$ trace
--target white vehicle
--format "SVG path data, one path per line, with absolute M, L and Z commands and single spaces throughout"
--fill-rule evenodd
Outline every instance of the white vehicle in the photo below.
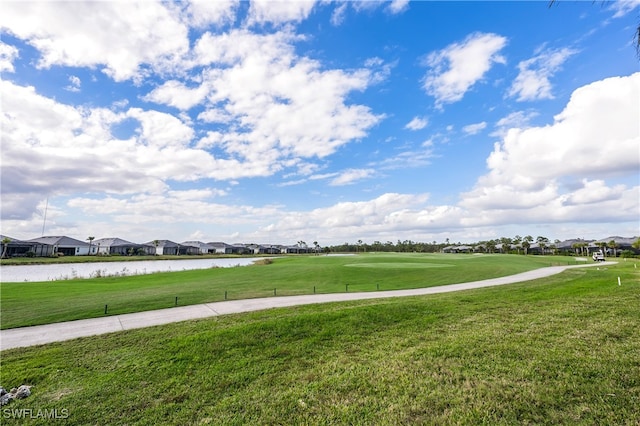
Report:
M 594 261 L 605 261 L 605 257 L 603 253 L 600 251 L 601 252 L 597 252 L 593 253 L 592 257 Z

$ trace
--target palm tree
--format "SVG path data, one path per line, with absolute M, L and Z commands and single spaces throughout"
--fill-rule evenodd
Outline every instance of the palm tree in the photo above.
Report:
M 541 236 L 538 236 L 536 240 L 540 248 L 541 252 L 544 256 L 545 253 L 545 250 L 549 242 L 549 239 L 545 237 Z
M 613 249 L 614 252 L 613 256 L 616 257 L 617 257 L 617 249 L 618 245 L 615 240 L 612 240 L 607 243 L 609 244 L 607 244 L 609 248 Z
M 153 244 L 155 248 L 154 254 L 158 256 L 157 249 L 159 245 L 159 240 L 155 239 L 157 240 L 153 240 Z
M 1 258 L 5 258 L 7 253 L 8 245 L 11 241 L 11 239 L 7 237 L 4 237 L 2 240 L 3 250 Z
M 313 242 L 315 255 L 319 255 L 318 254 L 319 245 L 317 241 L 315 241 Z
M 93 236 L 89 236 L 90 237 L 87 237 L 88 242 L 89 240 L 89 246 L 88 255 L 92 255 L 91 254 L 92 241 L 96 238 Z
M 505 253 L 507 253 L 509 252 L 511 248 L 512 242 L 511 238 L 506 237 L 502 237 L 500 240 L 502 244 L 502 248 Z
M 520 235 L 516 235 L 513 239 L 513 243 L 516 247 L 518 255 L 519 253 L 520 255 L 520 249 L 522 242 L 522 238 Z
M 524 254 L 527 255 L 528 253 L 528 249 L 530 248 L 531 242 L 535 241 L 534 240 L 532 236 L 528 235 L 523 238 L 523 240 L 522 245 L 524 249 Z

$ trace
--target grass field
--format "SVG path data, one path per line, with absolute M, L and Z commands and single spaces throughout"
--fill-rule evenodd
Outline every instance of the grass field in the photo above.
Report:
M 502 255 L 408 254 L 379 253 L 354 256 L 300 256 L 275 259 L 272 264 L 232 268 L 217 268 L 133 276 L 22 283 L 0 283 L 1 329 L 104 316 L 105 304 L 110 315 L 173 307 L 177 296 L 179 305 L 184 305 L 220 301 L 227 299 L 241 299 L 272 296 L 275 292 L 279 296 L 334 292 L 389 290 L 425 287 L 485 279 L 509 275 L 549 265 L 575 263 L 571 257 Z
M 569 270 L 556 276 L 520 284 L 428 296 L 315 305 L 226 316 L 129 331 L 30 348 L 2 351 L 2 386 L 32 385 L 32 396 L 1 409 L 2 424 L 51 424 L 52 420 L 14 418 L 23 409 L 56 411 L 69 416 L 59 424 L 199 425 L 204 424 L 346 424 L 361 425 L 468 424 L 639 425 L 640 415 L 640 273 L 631 261 L 608 267 Z M 421 273 L 454 272 L 457 268 L 418 269 Z M 394 271 L 412 276 L 409 268 Z M 372 268 L 378 276 L 384 268 Z M 266 271 L 273 265 L 254 269 Z

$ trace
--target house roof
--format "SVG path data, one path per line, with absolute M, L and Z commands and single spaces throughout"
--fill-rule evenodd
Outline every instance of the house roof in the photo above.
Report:
M 93 245 L 108 246 L 108 247 L 121 246 L 134 246 L 139 245 L 119 238 L 100 238 L 102 239 L 95 240 L 93 241 Z
M 155 242 L 157 241 L 157 247 L 177 247 L 179 244 L 175 242 L 168 240 L 167 240 L 156 240 L 145 243 L 144 245 L 155 247 Z
M 44 236 L 28 240 L 30 242 L 34 242 L 51 245 L 61 246 L 84 247 L 89 246 L 89 243 L 65 236 Z
M 584 243 L 588 244 L 593 242 L 593 240 L 575 239 L 569 239 L 556 244 L 557 249 L 563 249 L 572 248 L 573 244 L 580 243 Z
M 613 240 L 617 244 L 631 245 L 636 241 L 638 240 L 638 237 L 624 238 L 626 237 L 616 236 L 613 236 L 606 238 L 595 241 L 598 243 L 608 243 Z
M 213 247 L 220 248 L 228 248 L 233 247 L 233 246 L 223 242 L 211 242 L 207 244 Z
M 213 248 L 212 243 L 206 243 L 199 241 L 186 241 L 179 244 L 182 246 L 189 246 L 199 248 Z

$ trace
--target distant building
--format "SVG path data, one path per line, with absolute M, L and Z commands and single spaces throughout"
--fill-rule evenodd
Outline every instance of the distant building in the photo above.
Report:
M 44 237 L 35 238 L 27 241 L 30 242 L 49 245 L 53 247 L 53 255 L 59 253 L 65 256 L 70 256 L 89 255 L 89 243 L 64 236 L 42 236 Z
M 96 245 L 96 254 L 109 255 L 121 255 L 144 254 L 149 254 L 153 252 L 153 248 L 146 245 L 133 243 L 119 238 L 101 238 L 93 241 L 93 245 Z

